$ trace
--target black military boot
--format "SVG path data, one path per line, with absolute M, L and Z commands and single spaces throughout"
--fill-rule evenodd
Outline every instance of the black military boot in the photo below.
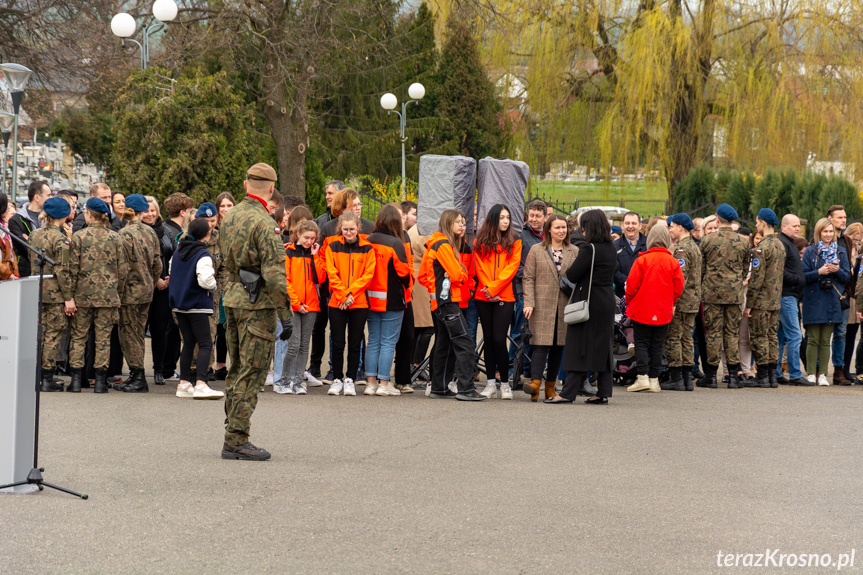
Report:
M 775 362 L 767 364 L 768 374 L 768 382 L 769 388 L 778 388 L 778 381 L 776 375 L 776 370 L 777 366 Z
M 103 394 L 108 393 L 109 387 L 107 381 L 107 369 L 95 369 L 94 393 L 99 394 Z
M 129 393 L 147 393 L 149 390 L 145 375 L 144 369 L 132 369 L 130 375 L 129 384 L 122 388 L 121 391 Z
M 682 368 L 678 366 L 676 367 L 669 367 L 669 380 L 664 382 L 660 381 L 660 387 L 662 390 L 685 391 L 685 386 L 682 373 Z
M 693 377 L 693 373 L 690 369 L 686 368 L 682 368 L 682 375 L 684 386 L 684 391 L 693 391 L 694 389 L 692 378 Z
M 715 389 L 718 388 L 716 378 L 717 367 L 705 363 L 705 373 L 704 377 L 698 380 L 695 384 L 699 387 Z
M 125 387 L 127 387 L 133 379 L 134 375 L 134 370 L 130 369 L 130 373 L 128 378 L 112 385 L 109 386 L 114 389 L 119 391 L 123 391 Z
M 76 393 L 80 393 L 82 385 L 82 369 L 78 368 L 79 369 L 71 368 L 71 378 L 70 383 L 65 392 Z
M 740 369 L 739 363 L 734 365 L 728 365 L 729 372 L 728 377 L 728 389 L 738 389 L 746 387 L 746 384 L 741 380 L 742 378 L 738 376 L 738 372 Z
M 63 386 L 58 384 L 54 382 L 54 370 L 47 370 L 43 369 L 41 372 L 41 383 L 40 392 L 54 392 L 63 391 Z
M 768 373 L 770 368 L 769 365 L 764 364 L 762 365 L 757 365 L 756 379 L 752 382 L 751 387 L 762 388 L 769 388 L 769 378 Z

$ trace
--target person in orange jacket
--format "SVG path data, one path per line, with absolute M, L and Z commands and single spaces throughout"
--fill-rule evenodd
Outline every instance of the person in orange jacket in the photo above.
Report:
M 333 383 L 328 391 L 328 395 L 337 395 L 344 390 L 344 395 L 356 395 L 354 380 L 344 375 L 345 332 L 348 338 L 348 356 L 347 360 L 348 374 L 356 374 L 358 370 L 365 325 L 370 310 L 366 291 L 375 273 L 375 253 L 371 244 L 359 236 L 359 219 L 354 212 L 346 211 L 338 218 L 340 234 L 329 243 L 324 255 L 330 291 L 328 309 L 332 340 Z
M 487 377 L 487 385 L 481 393 L 491 399 L 498 392 L 495 374 L 499 373 L 501 399 L 512 399 L 512 390 L 508 380 L 509 366 L 509 357 L 507 349 L 507 334 L 515 307 L 516 295 L 513 288 L 513 282 L 520 264 L 522 247 L 521 240 L 515 233 L 510 212 L 504 205 L 496 204 L 488 213 L 476 238 L 474 246 L 474 261 L 476 269 L 477 286 L 474 298 L 483 332 L 485 366 Z
M 474 351 L 465 318 L 459 308 L 462 292 L 458 286 L 469 281 L 467 270 L 460 260 L 459 256 L 465 225 L 465 218 L 459 211 L 448 209 L 442 213 L 437 231 L 429 240 L 420 268 L 419 280 L 430 293 L 432 311 L 437 319 L 430 398 L 444 398 L 454 396 L 461 401 L 479 401 L 487 399 L 475 391 L 474 384 Z M 452 349 L 455 359 L 454 374 L 457 387 L 456 393 L 446 387 L 447 362 Z
M 326 278 L 325 261 L 317 257 L 319 250 L 317 239 L 319 228 L 313 220 L 309 219 L 299 222 L 291 232 L 292 242 L 285 246 L 285 263 L 287 278 L 287 288 L 294 313 L 292 317 L 293 329 L 284 358 L 282 371 L 283 380 L 274 384 L 274 392 L 281 394 L 295 394 L 300 395 L 308 393 L 302 379 L 308 358 L 309 346 L 316 317 L 320 310 L 318 287 Z
M 392 385 L 390 376 L 393 364 L 396 343 L 399 338 L 405 307 L 405 290 L 410 284 L 412 273 L 404 246 L 402 231 L 402 217 L 399 209 L 391 205 L 386 205 L 379 211 L 373 233 L 369 235 L 368 242 L 372 245 L 375 255 L 375 272 L 366 292 L 369 301 L 368 334 L 364 365 L 367 384 L 364 395 L 394 396 L 402 394 Z

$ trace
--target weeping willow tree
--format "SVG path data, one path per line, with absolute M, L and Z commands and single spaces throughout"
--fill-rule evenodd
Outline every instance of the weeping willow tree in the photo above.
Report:
M 491 74 L 517 79 L 524 87 L 523 118 L 514 143 L 526 158 L 546 169 L 552 162 L 573 161 L 631 172 L 640 169 L 659 171 L 668 181 L 669 194 L 696 163 L 713 158 L 741 168 L 760 171 L 777 164 L 802 168 L 813 159 L 846 163 L 863 174 L 863 74 L 861 70 L 863 15 L 859 0 L 586 0 L 572 3 L 552 0 L 438 0 L 439 22 L 453 12 L 474 23 L 476 33 L 482 36 Z

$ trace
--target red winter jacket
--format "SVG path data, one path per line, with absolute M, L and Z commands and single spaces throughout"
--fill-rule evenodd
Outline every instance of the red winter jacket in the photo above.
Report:
M 628 317 L 636 322 L 651 325 L 663 325 L 671 322 L 673 315 L 673 307 L 683 292 L 684 280 L 679 261 L 673 257 L 667 249 L 662 247 L 653 247 L 641 255 L 634 263 L 626 282 L 625 292 Z

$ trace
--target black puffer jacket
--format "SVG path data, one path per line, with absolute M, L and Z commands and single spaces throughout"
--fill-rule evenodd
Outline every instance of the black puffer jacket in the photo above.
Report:
M 803 295 L 803 291 L 806 282 L 801 259 L 799 251 L 794 243 L 793 239 L 781 232 L 778 236 L 780 241 L 786 249 L 786 256 L 783 277 L 782 297 L 794 297 L 800 300 Z
M 172 239 L 165 229 L 161 218 L 160 217 L 152 224 L 148 224 L 156 234 L 159 240 L 160 248 L 160 252 L 162 263 L 162 271 L 160 276 L 163 280 L 168 274 L 168 265 L 173 252 Z

